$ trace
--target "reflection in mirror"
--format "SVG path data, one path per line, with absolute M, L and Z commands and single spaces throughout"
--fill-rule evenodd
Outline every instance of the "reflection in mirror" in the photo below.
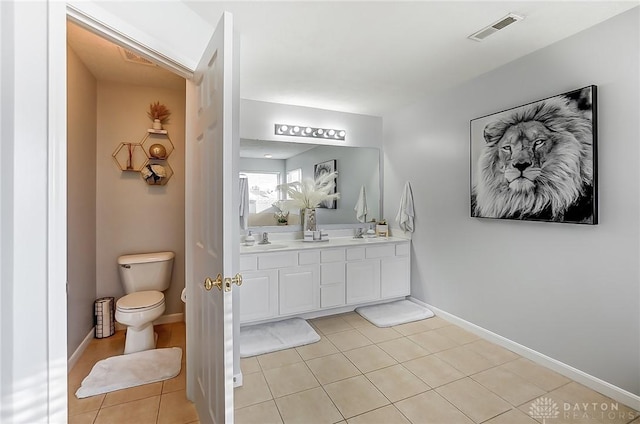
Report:
M 272 205 L 279 199 L 284 199 L 284 194 L 275 189 L 274 185 L 314 177 L 314 166 L 335 159 L 338 173 L 337 190 L 340 194 L 336 209 L 317 208 L 316 217 L 319 225 L 358 224 L 354 208 L 357 202 L 361 187 L 365 187 L 368 211 L 367 220 L 380 219 L 380 190 L 379 149 L 373 148 L 318 145 L 313 144 L 240 139 L 240 172 L 249 180 L 249 211 L 248 224 L 250 228 L 281 225 L 286 225 L 282 222 L 278 223 L 278 209 Z M 294 210 L 288 214 L 285 231 L 301 231 L 300 211 Z

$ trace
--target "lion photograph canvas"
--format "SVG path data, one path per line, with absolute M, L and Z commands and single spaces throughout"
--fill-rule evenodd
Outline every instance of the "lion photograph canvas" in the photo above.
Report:
M 587 224 L 597 224 L 597 168 L 596 143 L 597 139 L 596 100 L 596 86 L 592 85 L 497 113 L 471 120 L 471 217 Z

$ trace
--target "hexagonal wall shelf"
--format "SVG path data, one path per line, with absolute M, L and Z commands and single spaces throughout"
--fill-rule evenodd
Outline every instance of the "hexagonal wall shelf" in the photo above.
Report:
M 174 174 L 173 170 L 166 160 L 149 159 L 140 172 L 142 179 L 149 185 L 165 185 Z
M 140 172 L 141 176 L 146 183 L 150 185 L 165 185 L 172 176 L 174 172 L 167 160 L 175 149 L 173 143 L 168 134 L 167 130 L 148 129 L 146 133 L 139 143 L 120 143 L 112 155 L 120 170 Z
M 166 130 L 160 130 L 148 129 L 147 132 L 140 142 L 145 154 L 148 158 L 159 159 L 167 159 L 175 149 L 173 144 Z M 155 145 L 161 145 L 166 153 L 164 157 L 153 156 L 153 149 L 149 149 Z M 161 151 L 163 149 L 156 149 Z
M 121 171 L 128 171 L 139 172 L 147 162 L 148 158 L 144 151 L 140 143 L 131 143 L 123 142 L 118 145 L 112 156 Z

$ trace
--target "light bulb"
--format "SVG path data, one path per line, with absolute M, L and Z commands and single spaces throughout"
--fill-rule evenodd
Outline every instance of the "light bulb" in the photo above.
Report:
M 324 130 L 320 128 L 321 129 L 317 129 L 319 130 L 317 131 L 319 135 L 323 135 L 324 134 Z
M 296 127 L 293 127 L 293 131 L 294 133 L 298 133 L 300 129 L 298 126 L 294 126 Z
M 273 157 L 271 154 L 265 154 L 264 157 L 269 159 Z
M 346 134 L 347 133 L 343 130 L 338 133 L 338 134 L 340 138 L 344 138 Z
M 309 127 L 308 126 L 305 130 L 306 135 L 307 134 L 310 134 L 312 131 L 313 130 Z
M 334 131 L 336 130 L 331 129 L 330 131 L 329 129 L 328 135 L 330 136 L 334 136 L 336 132 Z
M 282 125 L 280 128 L 281 132 L 280 130 L 281 134 L 282 132 L 286 132 L 288 130 L 288 126 L 286 125 Z

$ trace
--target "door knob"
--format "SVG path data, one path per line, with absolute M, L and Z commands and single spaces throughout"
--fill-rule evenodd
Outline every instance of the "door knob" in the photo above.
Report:
M 218 274 L 215 280 L 210 279 L 212 278 L 207 277 L 205 280 L 204 284 L 204 288 L 208 291 L 212 289 L 214 285 L 220 290 L 222 290 L 222 284 L 223 280 L 221 274 Z
M 225 287 L 225 291 L 227 292 L 231 291 L 232 284 L 236 284 L 238 286 L 242 285 L 242 281 L 243 281 L 241 274 L 237 273 L 234 277 L 230 278 L 228 277 L 224 279 Z

